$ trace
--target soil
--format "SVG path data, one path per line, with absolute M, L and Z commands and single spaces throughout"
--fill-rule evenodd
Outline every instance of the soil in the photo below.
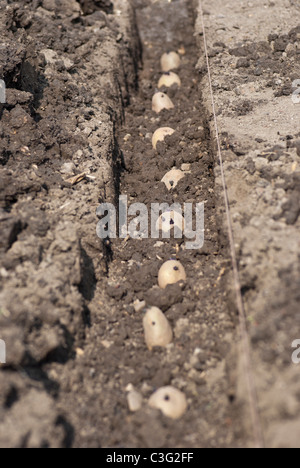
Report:
M 300 336 L 299 307 L 299 174 L 299 103 L 294 101 L 295 82 L 300 77 L 299 58 L 299 3 L 288 0 L 262 3 L 258 1 L 225 4 L 218 0 L 204 3 L 204 18 L 209 51 L 213 88 L 221 136 L 222 150 L 237 252 L 252 351 L 253 379 L 257 388 L 259 409 L 266 447 L 299 447 L 300 422 L 299 379 L 299 366 L 292 363 L 292 342 Z M 252 431 L 245 403 L 245 386 L 242 373 L 232 368 L 234 375 L 238 377 L 236 399 L 244 409 L 241 415 L 249 444 Z M 202 86 L 205 108 L 211 114 L 211 104 L 205 65 L 201 56 L 197 66 L 200 72 L 204 71 Z M 216 165 L 216 199 L 221 201 L 223 196 L 219 169 Z M 199 45 L 203 43 L 202 37 L 203 31 L 199 15 L 196 27 Z M 210 127 L 214 135 L 214 126 L 211 119 Z M 238 355 L 238 346 L 231 351 Z M 242 369 L 240 357 L 238 369 Z
M 204 54 L 203 33 L 196 1 L 128 0 L 41 0 L 14 2 L 0 0 L 0 76 L 7 85 L 7 102 L 0 107 L 0 211 L 1 233 L 0 339 L 6 342 L 7 362 L 0 368 L 0 447 L 241 447 L 254 445 L 240 355 L 238 319 L 232 284 L 231 267 Z M 265 7 L 257 1 L 233 6 L 216 0 L 204 3 L 212 74 L 245 303 L 263 428 L 267 446 L 299 446 L 300 394 L 298 367 L 291 364 L 291 342 L 300 337 L 299 322 L 299 108 L 291 103 L 292 82 L 299 78 L 299 6 L 286 0 L 284 7 L 276 1 Z M 205 243 L 202 249 L 186 250 L 185 239 L 102 239 L 96 237 L 97 207 L 104 202 L 117 204 L 119 195 L 127 195 L 130 203 L 205 203 Z M 174 342 L 165 349 L 147 350 L 142 327 L 144 309 L 136 311 L 136 300 L 160 307 L 174 328 Z M 160 56 L 168 50 L 180 51 L 182 64 L 178 72 L 183 86 L 164 89 L 176 106 L 157 115 L 150 108 L 160 75 Z M 146 405 L 154 390 L 169 384 L 184 392 L 188 401 L 187 413 L 176 423 Z M 187 271 L 187 283 L 170 286 L 162 292 L 157 286 L 158 271 L 165 260 L 179 259 Z M 175 189 L 168 191 L 161 179 L 174 166 L 187 172 Z M 163 125 L 175 128 L 175 133 L 152 150 L 152 133 Z M 134 387 L 144 398 L 140 411 L 129 411 L 127 393 Z

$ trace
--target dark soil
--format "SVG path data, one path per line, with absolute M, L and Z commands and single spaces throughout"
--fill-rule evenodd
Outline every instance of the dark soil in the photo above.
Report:
M 0 107 L 0 151 L 1 289 L 0 336 L 7 344 L 7 366 L 1 366 L 0 446 L 58 446 L 73 445 L 76 432 L 68 414 L 59 404 L 60 396 L 69 389 L 63 387 L 52 363 L 63 367 L 63 376 L 68 379 L 67 362 L 74 366 L 77 346 L 84 345 L 87 329 L 96 319 L 90 316 L 87 303 L 94 293 L 97 278 L 102 281 L 107 268 L 107 253 L 94 233 L 97 220 L 95 213 L 101 194 L 105 193 L 107 198 L 115 198 L 115 174 L 119 152 L 113 129 L 123 121 L 125 104 L 129 99 L 129 93 L 136 88 L 138 60 L 140 50 L 133 10 L 126 3 L 122 11 L 126 21 L 107 14 L 95 5 L 95 13 L 84 16 L 77 1 L 69 0 L 58 2 L 46 0 L 30 2 L 0 2 L 0 14 L 1 20 L 0 75 L 7 87 L 7 103 Z M 88 176 L 78 185 L 70 183 L 70 179 L 82 172 Z

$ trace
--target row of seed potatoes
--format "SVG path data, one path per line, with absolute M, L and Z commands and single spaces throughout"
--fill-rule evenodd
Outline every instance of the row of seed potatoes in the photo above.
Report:
M 150 351 L 155 347 L 166 347 L 173 341 L 173 331 L 169 322 L 162 311 L 156 307 L 150 307 L 146 312 L 143 321 L 145 340 Z M 171 386 L 159 388 L 151 397 L 148 402 L 151 407 L 161 410 L 164 415 L 173 419 L 180 419 L 187 410 L 187 401 L 185 395 L 177 389 Z M 181 61 L 180 56 L 175 52 L 167 52 L 161 58 L 161 67 L 163 73 L 158 84 L 158 89 L 164 86 L 169 87 L 174 85 L 181 86 L 181 81 L 179 76 L 172 70 L 176 70 L 180 67 Z M 182 264 L 178 261 L 174 259 L 168 261 L 161 266 L 158 276 L 158 283 L 160 288 L 164 289 L 169 285 L 186 281 L 186 273 Z M 184 227 L 184 218 L 178 213 L 170 211 L 161 215 L 158 221 L 157 228 L 165 232 L 170 231 L 176 227 L 182 231 Z M 174 105 L 170 98 L 165 94 L 161 92 L 157 92 L 153 97 L 152 102 L 152 110 L 158 114 L 165 109 L 173 109 Z M 166 186 L 169 191 L 175 188 L 180 180 L 184 177 L 184 172 L 176 168 L 172 168 L 164 177 L 162 181 Z M 168 127 L 164 127 L 156 130 L 153 135 L 152 142 L 153 148 L 156 149 L 158 142 L 163 142 L 166 136 L 174 134 L 175 130 Z M 140 405 L 142 401 L 138 402 L 138 393 L 130 387 L 128 397 L 129 406 L 134 412 Z

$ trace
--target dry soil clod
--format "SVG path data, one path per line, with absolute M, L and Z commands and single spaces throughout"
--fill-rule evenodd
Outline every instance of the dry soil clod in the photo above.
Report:
M 143 320 L 145 339 L 147 346 L 150 351 L 155 347 L 165 347 L 172 342 L 173 338 L 173 332 L 169 322 L 161 310 L 156 307 L 152 307 L 148 309 Z
M 161 60 L 161 67 L 163 72 L 168 72 L 172 70 L 176 69 L 180 67 L 181 61 L 180 57 L 176 52 L 172 51 L 166 53 L 162 55 Z
M 146 306 L 146 302 L 145 301 L 141 301 L 137 300 L 135 302 L 134 300 L 133 306 L 136 313 L 140 313 Z
M 148 403 L 150 407 L 155 408 L 161 410 L 164 415 L 172 419 L 178 419 L 183 416 L 187 409 L 187 401 L 185 396 L 182 392 L 175 388 L 171 386 L 167 386 L 159 389 L 151 396 Z
M 175 284 L 181 281 L 185 282 L 187 278 L 185 270 L 182 264 L 178 261 L 174 260 L 171 260 L 164 263 L 160 269 L 158 276 L 158 284 L 161 289 L 165 289 L 168 285 Z
M 176 73 L 172 72 L 165 72 L 161 77 L 158 83 L 158 88 L 160 88 L 164 86 L 170 88 L 168 87 L 172 87 L 174 85 L 178 85 L 176 86 L 181 87 L 181 82 L 180 78 Z
M 166 136 L 169 136 L 173 134 L 176 131 L 169 127 L 163 127 L 156 130 L 153 135 L 152 142 L 153 148 L 156 149 L 157 147 L 157 143 L 165 140 Z
M 142 406 L 143 402 L 143 398 L 141 394 L 136 390 L 133 388 L 128 392 L 127 397 L 127 401 L 129 409 L 132 412 L 136 412 L 140 410 Z
M 174 105 L 170 98 L 165 94 L 160 92 L 158 92 L 153 96 L 152 103 L 152 110 L 157 113 L 161 113 L 160 112 L 165 109 L 169 110 L 174 108 Z
M 174 168 L 165 175 L 161 181 L 162 182 L 165 184 L 168 190 L 174 189 L 178 184 L 180 180 L 184 178 L 185 176 L 184 172 L 178 169 Z

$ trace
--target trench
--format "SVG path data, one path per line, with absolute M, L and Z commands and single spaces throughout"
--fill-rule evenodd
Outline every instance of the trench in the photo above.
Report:
M 63 397 L 60 403 L 64 409 L 72 410 L 74 425 L 83 424 L 73 443 L 78 446 L 125 447 L 224 447 L 237 446 L 242 439 L 242 432 L 237 415 L 239 410 L 235 406 L 235 387 L 227 372 L 228 357 L 236 332 L 236 313 L 228 307 L 226 279 L 230 264 L 226 241 L 221 237 L 216 202 L 214 176 L 214 157 L 201 92 L 201 77 L 196 70 L 199 50 L 194 35 L 195 13 L 189 1 L 181 0 L 171 2 L 135 2 L 138 26 L 143 52 L 139 73 L 138 91 L 131 95 L 131 102 L 125 113 L 125 124 L 117 129 L 118 159 L 115 172 L 116 202 L 120 195 L 127 196 L 128 204 L 143 203 L 150 213 L 151 203 L 205 203 L 205 242 L 202 248 L 194 250 L 186 249 L 186 239 L 110 239 L 105 242 L 107 253 L 107 277 L 104 283 L 99 284 L 87 306 L 93 321 L 86 333 L 85 355 L 82 359 L 82 376 L 84 387 L 80 385 L 80 369 L 77 368 L 75 380 L 79 380 L 72 393 L 73 401 Z M 178 73 L 182 82 L 182 87 L 162 88 L 174 102 L 174 109 L 155 114 L 151 108 L 151 101 L 161 75 L 160 58 L 163 53 L 170 50 L 178 51 L 181 57 L 181 66 Z M 134 308 L 144 302 L 146 306 L 158 306 L 168 319 L 174 331 L 174 342 L 165 349 L 156 347 L 150 352 L 145 345 L 142 321 L 144 311 Z M 159 412 L 148 407 L 147 400 L 156 389 L 170 384 L 185 393 L 188 403 L 188 412 L 176 423 Z M 179 260 L 187 272 L 187 283 L 171 285 L 164 290 L 157 287 L 158 272 L 162 264 L 170 259 Z M 185 176 L 174 189 L 169 191 L 161 181 L 164 175 L 174 167 L 185 171 Z M 137 413 L 129 412 L 126 397 L 127 391 L 133 387 L 143 396 L 143 406 Z M 157 146 L 157 152 L 152 147 L 151 138 L 155 129 L 166 126 L 175 129 L 175 133 Z

